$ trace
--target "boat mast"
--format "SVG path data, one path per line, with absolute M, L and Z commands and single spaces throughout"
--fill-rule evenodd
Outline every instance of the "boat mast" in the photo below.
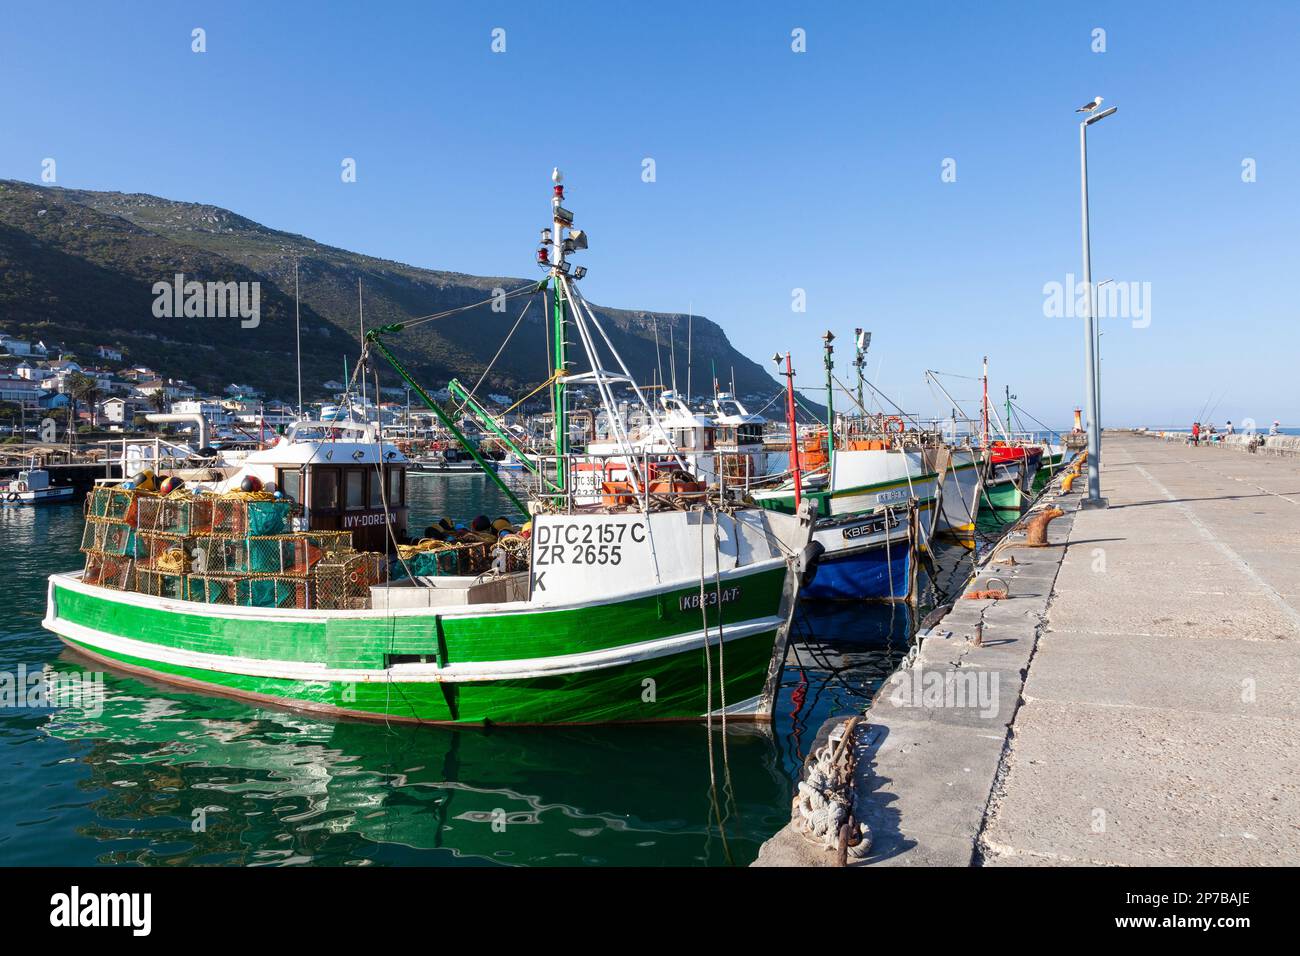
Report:
M 983 447 L 987 450 L 989 447 L 989 411 L 988 388 L 988 357 L 984 355 L 983 360 L 982 387 L 983 389 L 982 408 L 982 437 Z
M 687 387 L 686 404 L 689 411 L 692 388 L 692 359 L 693 323 L 693 301 L 688 305 L 688 330 L 687 353 Z
M 871 338 L 871 333 L 859 328 L 855 328 L 855 354 L 854 365 L 856 370 L 857 384 L 857 404 L 860 411 L 865 415 L 864 395 L 863 391 L 864 381 L 864 372 L 867 351 Z
M 301 335 L 299 289 L 299 261 L 296 257 L 294 263 L 295 287 L 295 317 L 297 364 L 298 417 L 301 421 L 303 415 L 302 384 L 301 347 Z
M 365 339 L 364 312 L 362 294 L 362 280 L 358 275 L 358 299 L 360 332 L 363 345 L 363 359 L 364 357 L 364 345 Z M 367 395 L 367 390 L 365 378 L 365 368 L 360 369 L 361 389 L 361 405 L 363 421 L 369 421 L 368 411 L 366 407 Z
M 1005 388 L 1005 409 L 1006 417 L 1005 421 L 1007 437 L 1009 441 L 1011 440 L 1012 424 L 1012 398 L 1009 388 L 1009 384 Z
M 773 360 L 777 365 L 779 374 L 783 374 L 787 381 L 786 389 L 787 393 L 786 413 L 790 437 L 790 460 L 794 490 L 795 511 L 799 512 L 801 504 L 801 475 L 798 430 L 795 412 L 795 401 L 793 385 L 794 375 L 790 353 L 784 355 L 785 371 L 781 373 L 780 368 L 782 357 L 779 352 L 774 355 Z
M 562 232 L 565 225 L 572 222 L 572 215 L 561 206 L 564 198 L 563 174 L 556 166 L 552 171 L 553 191 L 552 201 L 553 213 L 552 229 L 543 231 L 542 237 L 544 245 L 538 252 L 539 264 L 550 266 L 550 274 L 554 291 L 553 330 L 555 345 L 552 392 L 554 413 L 554 444 L 557 461 L 556 488 L 562 493 L 567 487 L 567 455 L 570 448 L 567 421 L 567 392 L 564 379 L 567 375 L 566 344 L 567 323 L 565 295 L 561 277 L 565 264 Z M 548 241 L 550 246 L 548 251 L 545 245 Z
M 833 347 L 832 343 L 835 337 L 832 331 L 827 330 L 822 337 L 824 342 L 824 361 L 826 373 L 826 390 L 827 398 L 826 411 L 827 417 L 828 475 L 833 474 L 834 443 L 833 376 Z

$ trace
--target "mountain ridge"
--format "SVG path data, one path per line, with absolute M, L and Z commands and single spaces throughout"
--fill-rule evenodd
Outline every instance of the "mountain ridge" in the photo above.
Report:
M 367 328 L 393 324 L 482 302 L 496 289 L 514 290 L 538 280 L 427 269 L 323 244 L 301 234 L 274 229 L 238 213 L 210 204 L 177 201 L 142 193 L 82 190 L 0 179 L 0 328 L 13 335 L 61 341 L 85 359 L 96 344 L 123 347 L 132 363 L 147 364 L 166 377 L 184 378 L 211 392 L 234 381 L 286 398 L 295 391 L 294 262 L 299 267 L 304 395 L 310 399 L 325 395 L 324 382 L 341 378 L 345 353 L 354 360 L 360 349 L 356 280 L 361 279 Z M 452 377 L 476 382 L 501 347 L 483 388 L 518 395 L 545 380 L 550 372 L 542 303 L 535 300 L 521 322 L 528 295 L 508 300 L 502 312 L 483 304 L 448 320 L 428 322 L 385 341 L 421 383 L 436 388 Z M 760 366 L 734 348 L 720 325 L 703 316 L 592 305 L 633 375 L 645 385 L 669 356 L 673 339 L 682 351 L 691 324 L 693 360 L 706 370 L 712 361 L 725 379 L 734 367 L 738 393 L 771 396 L 782 387 Z M 261 322 L 256 329 L 242 329 L 236 319 L 159 319 L 153 315 L 154 282 L 171 282 L 176 273 L 198 282 L 258 281 L 261 289 Z M 398 384 L 395 376 L 384 367 L 381 384 Z

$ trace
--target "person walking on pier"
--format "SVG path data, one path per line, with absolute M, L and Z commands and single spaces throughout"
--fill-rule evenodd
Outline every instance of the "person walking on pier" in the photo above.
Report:
M 1271 425 L 1269 433 L 1271 436 L 1275 436 L 1279 435 L 1280 424 L 1280 420 L 1275 420 Z
M 1199 422 L 1194 422 L 1192 426 L 1191 435 L 1191 444 L 1194 446 L 1198 446 L 1200 437 L 1201 427 Z
M 1225 436 L 1230 436 L 1234 434 L 1234 427 L 1232 422 L 1229 419 L 1226 423 Z

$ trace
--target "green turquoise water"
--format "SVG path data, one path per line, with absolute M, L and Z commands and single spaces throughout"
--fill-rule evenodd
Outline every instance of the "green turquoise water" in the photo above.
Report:
M 70 654 L 41 624 L 47 574 L 80 566 L 81 507 L 0 510 L 0 542 L 9 561 L 8 611 L 0 625 L 0 673 L 51 666 L 64 673 L 101 672 L 106 696 L 100 714 L 87 709 L 0 708 L 0 863 L 13 865 L 176 864 L 278 865 L 743 865 L 753 860 L 761 843 L 787 821 L 794 773 L 825 717 L 859 710 L 907 649 L 912 623 L 903 609 L 843 605 L 802 609 L 788 662 L 776 725 L 768 730 L 733 723 L 726 734 L 700 725 L 599 728 L 455 730 L 330 720 L 189 692 L 101 669 Z M 412 480 L 412 528 L 449 516 L 507 512 L 504 496 L 483 478 L 455 476 Z

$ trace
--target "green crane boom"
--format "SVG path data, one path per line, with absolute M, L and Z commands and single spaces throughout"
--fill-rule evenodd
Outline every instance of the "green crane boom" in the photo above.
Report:
M 366 334 L 366 340 L 395 370 L 470 455 L 485 473 L 518 508 L 521 514 L 526 515 L 530 512 L 525 504 L 515 493 L 483 459 L 476 448 L 464 435 L 452 420 L 410 374 L 379 338 L 379 333 L 401 332 L 403 325 L 399 323 L 370 330 Z
M 488 430 L 507 446 L 529 472 L 545 481 L 555 491 L 563 490 L 543 475 L 541 471 L 528 455 L 514 440 L 507 430 L 498 423 L 495 417 L 478 403 L 457 379 L 452 379 L 448 384 L 448 390 L 461 401 L 466 409 Z

